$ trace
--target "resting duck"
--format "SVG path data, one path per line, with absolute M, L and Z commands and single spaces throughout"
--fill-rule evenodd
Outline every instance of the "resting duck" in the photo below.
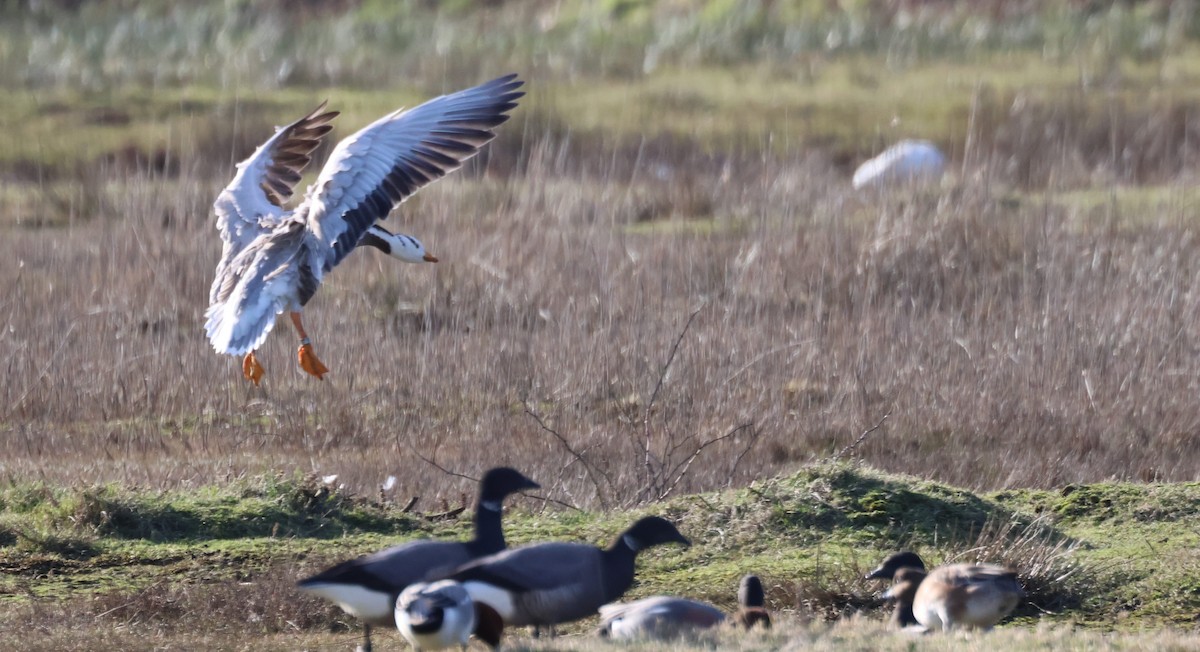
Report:
M 597 632 L 600 636 L 618 640 L 627 640 L 647 638 L 669 638 L 687 630 L 706 629 L 722 624 L 726 618 L 722 611 L 709 603 L 683 598 L 667 596 L 654 596 L 631 602 L 608 604 L 600 607 L 601 622 Z
M 684 598 L 665 596 L 654 596 L 631 602 L 610 604 L 600 607 L 601 622 L 597 632 L 600 636 L 618 640 L 626 640 L 646 638 L 668 638 L 688 630 L 706 629 L 714 627 L 726 621 L 726 615 L 718 608 L 708 603 Z M 768 629 L 771 623 L 770 618 L 764 607 L 764 595 L 760 580 L 755 575 L 746 575 L 740 582 L 738 598 L 740 608 L 735 620 L 739 626 L 749 629 L 760 622 Z
M 243 357 L 243 375 L 257 385 L 265 373 L 254 353 L 273 328 L 277 315 L 287 310 L 300 339 L 299 364 L 304 371 L 320 379 L 329 371 L 317 357 L 302 323 L 302 308 L 312 298 L 325 275 L 361 244 L 376 246 L 407 262 L 437 262 L 414 237 L 394 235 L 377 226 L 395 207 L 423 187 L 457 169 L 495 137 L 494 129 L 505 121 L 523 93 L 516 90 L 523 83 L 512 74 L 466 90 L 432 99 L 410 110 L 396 110 L 340 142 L 299 206 L 290 211 L 283 208 L 337 113 L 324 111 L 325 103 L 306 116 L 280 130 L 237 167 L 239 172 L 213 203 L 224 248 L 210 292 L 205 329 L 211 345 L 219 353 Z
M 891 622 L 901 628 L 916 628 L 922 630 L 948 630 L 958 628 L 990 628 L 1012 612 L 1025 594 L 1017 580 L 1017 573 L 1011 569 L 987 564 L 954 564 L 940 567 L 928 572 L 919 556 L 907 551 L 890 555 L 867 579 L 891 579 L 895 583 L 883 596 L 897 603 Z

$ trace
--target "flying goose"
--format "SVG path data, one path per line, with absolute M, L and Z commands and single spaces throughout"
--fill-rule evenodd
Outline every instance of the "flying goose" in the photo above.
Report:
M 674 542 L 690 547 L 690 543 L 668 520 L 651 515 L 640 519 L 618 537 L 608 549 L 602 549 L 586 544 L 555 542 L 529 545 L 501 552 L 469 563 L 452 572 L 448 577 L 462 583 L 475 601 L 487 604 L 499 613 L 506 626 L 549 626 L 574 621 L 597 613 L 601 606 L 620 598 L 633 584 L 636 557 L 639 551 L 653 546 Z
M 598 631 L 598 635 L 616 640 L 626 640 L 644 638 L 669 638 L 686 630 L 707 629 L 725 622 L 726 618 L 724 612 L 709 603 L 683 598 L 667 596 L 654 596 L 627 603 L 614 603 L 600 607 L 601 621 Z M 764 607 L 764 593 L 759 578 L 754 575 L 746 575 L 741 580 L 738 593 L 739 611 L 735 619 L 736 624 L 748 629 L 761 622 L 768 629 L 771 624 L 770 618 Z
M 337 144 L 317 178 L 294 211 L 283 208 L 337 113 L 325 111 L 324 102 L 308 115 L 281 129 L 240 165 L 234 179 L 218 196 L 214 204 L 223 250 L 211 288 L 205 328 L 210 343 L 218 353 L 243 357 L 243 375 L 257 385 L 265 372 L 253 354 L 273 328 L 277 315 L 288 310 L 301 342 L 298 352 L 300 368 L 320 379 L 328 370 L 316 356 L 302 322 L 302 311 L 326 275 L 360 244 L 376 246 L 407 262 L 436 261 L 414 237 L 393 235 L 375 224 L 416 191 L 455 170 L 495 137 L 495 128 L 507 120 L 522 92 L 515 90 L 524 83 L 511 74 L 472 88 L 433 99 L 410 110 L 395 110 Z
M 397 598 L 395 609 L 395 623 L 400 632 L 418 652 L 429 650 L 440 650 L 456 646 L 466 649 L 470 636 L 474 634 L 494 649 L 498 647 L 503 628 L 503 622 L 495 611 L 485 605 L 475 603 L 462 585 L 450 580 L 443 580 L 429 584 L 421 582 L 408 586 Z
M 884 595 L 885 599 L 896 600 L 896 607 L 891 621 L 899 628 L 925 630 L 948 630 L 961 627 L 989 629 L 1011 613 L 1025 594 L 1013 570 L 995 565 L 962 563 L 938 567 L 928 573 L 920 556 L 907 551 L 890 555 L 867 579 L 891 579 L 895 583 Z
M 506 467 L 497 467 L 488 471 L 480 481 L 479 496 L 474 518 L 475 535 L 472 540 L 464 542 L 422 540 L 410 542 L 375 553 L 346 561 L 299 582 L 299 588 L 332 601 L 348 613 L 364 621 L 364 641 L 360 649 L 369 652 L 371 648 L 370 635 L 372 625 L 394 626 L 394 597 L 411 584 L 436 577 L 474 559 L 504 550 L 506 546 L 501 525 L 502 502 L 508 495 L 541 486 L 516 470 Z

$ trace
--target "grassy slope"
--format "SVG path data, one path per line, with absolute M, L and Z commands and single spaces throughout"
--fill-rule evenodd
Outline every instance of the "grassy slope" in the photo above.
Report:
M 1111 484 L 1070 487 L 1062 491 L 1007 491 L 985 496 L 931 482 L 843 465 L 822 465 L 739 490 L 678 498 L 645 511 L 670 516 L 695 543 L 692 548 L 655 550 L 645 555 L 631 597 L 663 592 L 696 596 L 729 608 L 738 576 L 752 570 L 765 578 L 773 608 L 817 620 L 877 609 L 876 587 L 859 579 L 887 551 L 911 545 L 932 562 L 984 558 L 1021 566 L 1032 599 L 1017 612 L 1016 623 L 1045 622 L 1127 630 L 1156 625 L 1191 627 L 1200 604 L 1200 538 L 1194 524 L 1200 515 L 1200 484 L 1143 485 Z M 330 492 L 314 480 L 269 478 L 171 495 L 111 487 L 77 492 L 19 485 L 0 491 L 0 568 L 4 568 L 1 641 L 20 635 L 16 624 L 51 617 L 61 598 L 71 597 L 77 614 L 90 614 L 99 630 L 135 625 L 150 626 L 160 635 L 184 634 L 187 614 L 207 609 L 222 629 L 266 643 L 281 636 L 295 645 L 324 631 L 343 631 L 349 623 L 331 607 L 298 597 L 290 582 L 335 560 L 414 537 L 465 537 L 470 527 L 468 514 L 436 521 L 402 511 L 396 506 Z M 512 544 L 549 539 L 607 541 L 636 515 L 533 509 L 531 499 L 523 499 L 507 520 Z
M 528 105 L 531 127 L 609 139 L 686 135 L 704 147 L 824 148 L 854 159 L 899 136 L 923 132 L 956 150 L 961 146 L 975 97 L 1002 114 L 1016 105 L 1082 102 L 1085 115 L 1194 105 L 1199 74 L 1194 43 L 1143 52 L 1118 38 L 1151 34 L 1141 17 L 1114 10 L 1103 20 L 1065 17 L 1057 26 L 1083 25 L 1084 36 L 1063 38 L 1064 51 L 1035 42 L 962 57 L 961 50 L 937 51 L 935 42 L 907 47 L 904 29 L 848 48 L 734 52 L 669 53 L 656 69 L 640 74 L 642 51 L 670 16 L 651 29 L 640 2 L 610 2 L 613 17 L 584 16 L 606 31 L 630 34 L 635 46 L 583 44 L 592 65 L 556 64 L 553 57 L 530 54 L 498 60 L 470 51 L 471 39 L 462 39 L 430 70 L 355 64 L 339 73 L 386 71 L 335 88 L 321 75 L 275 84 L 253 75 L 295 54 L 281 46 L 264 68 L 255 51 L 232 81 L 198 75 L 103 77 L 108 87 L 74 74 L 57 83 L 29 84 L 0 99 L 0 170 L 18 181 L 0 188 L 0 212 L 8 223 L 52 223 L 88 203 L 85 194 L 122 193 L 120 185 L 78 189 L 78 169 L 101 160 L 120 167 L 156 154 L 220 163 L 251 148 L 269 128 L 328 96 L 343 112 L 342 129 L 351 129 L 398 103 L 412 103 L 451 80 L 474 79 L 474 62 L 537 72 Z M 652 551 L 632 595 L 677 591 L 730 605 L 735 578 L 748 569 L 764 575 L 775 607 L 830 617 L 873 607 L 876 588 L 857 579 L 887 550 L 911 544 L 933 561 L 986 556 L 1034 568 L 1034 600 L 1051 614 L 1025 606 L 1016 620 L 1025 625 L 1042 616 L 1060 628 L 1045 633 L 1006 627 L 994 638 L 930 642 L 925 647 L 1195 649 L 1165 633 L 1131 637 L 1126 632 L 1158 624 L 1193 628 L 1200 605 L 1200 536 L 1196 528 L 1198 485 L 1092 485 L 1055 492 L 1011 491 L 980 496 L 930 483 L 841 467 L 816 467 L 738 491 L 678 498 L 652 510 L 668 512 L 698 544 L 689 551 Z M 23 484 L 0 490 L 0 649 L 134 649 L 153 641 L 178 648 L 339 649 L 354 637 L 336 610 L 293 594 L 291 581 L 332 561 L 419 536 L 462 537 L 470 530 L 467 516 L 433 522 L 386 505 L 331 493 L 306 479 L 262 478 L 185 493 L 152 493 L 127 487 L 69 490 Z M 537 510 L 541 503 L 519 501 L 508 526 L 513 543 L 554 538 L 606 541 L 634 516 Z M 1192 203 L 1188 192 L 1165 186 L 1077 191 L 1048 198 L 1092 212 L 1149 213 L 1165 201 Z M 856 625 L 834 630 L 792 624 L 781 633 L 751 640 L 750 647 L 778 647 L 790 636 L 819 649 L 909 647 L 903 640 L 863 638 Z M 554 3 L 568 7 L 545 42 L 515 37 L 555 52 L 592 34 L 567 24 L 574 3 Z M 758 35 L 753 19 L 721 14 L 722 2 L 692 2 L 713 26 L 741 25 L 731 36 Z M 32 50 L 13 39 L 7 66 L 35 79 L 25 61 L 67 64 L 70 56 L 26 56 Z M 355 50 L 330 54 L 317 45 L 315 58 L 357 62 Z M 520 51 L 509 44 L 482 39 L 480 53 Z M 102 33 L 116 33 L 100 14 L 80 19 Z M 419 25 L 446 28 L 462 18 L 449 14 Z M 228 142 L 195 143 L 209 134 L 231 132 Z M 138 69 L 132 62 L 114 61 L 108 72 Z M 147 69 L 156 70 L 161 48 L 152 48 Z M 1110 638 L 1099 632 L 1114 626 L 1127 634 Z M 1075 622 L 1090 628 L 1084 635 L 1066 629 Z M 706 37 L 714 28 L 700 24 L 695 35 Z

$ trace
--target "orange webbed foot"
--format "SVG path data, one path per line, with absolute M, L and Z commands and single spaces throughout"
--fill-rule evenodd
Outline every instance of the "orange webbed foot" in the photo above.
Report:
M 257 386 L 260 384 L 260 380 L 265 376 L 265 370 L 257 360 L 254 352 L 247 353 L 243 360 L 243 374 L 246 379 L 252 382 Z
M 311 343 L 302 343 L 298 350 L 298 358 L 300 367 L 305 371 L 323 381 L 323 375 L 329 372 L 328 368 L 317 358 L 313 350 Z

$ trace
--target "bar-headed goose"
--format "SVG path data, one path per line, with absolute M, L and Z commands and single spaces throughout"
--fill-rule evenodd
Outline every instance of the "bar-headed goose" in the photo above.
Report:
M 433 579 L 469 561 L 504 550 L 506 546 L 501 525 L 502 503 L 507 496 L 524 490 L 540 488 L 538 484 L 512 468 L 498 467 L 488 471 L 480 481 L 479 496 L 474 517 L 475 537 L 465 542 L 423 540 L 410 542 L 369 555 L 346 561 L 298 583 L 299 588 L 333 601 L 346 612 L 364 621 L 364 642 L 360 649 L 371 650 L 370 629 L 372 625 L 392 626 L 394 622 L 394 597 L 411 584 L 422 580 Z
M 923 562 L 915 553 L 905 551 L 888 557 L 867 579 L 890 579 L 895 583 L 883 596 L 897 603 L 891 622 L 902 628 L 918 627 L 930 630 L 948 630 L 956 628 L 990 628 L 1011 613 L 1025 594 L 1018 581 L 1016 572 L 1004 567 L 986 564 L 955 564 L 938 567 L 928 573 Z
M 448 577 L 463 584 L 474 600 L 488 604 L 498 612 L 507 626 L 549 626 L 574 621 L 597 613 L 601 606 L 620 598 L 633 584 L 636 556 L 640 551 L 653 546 L 674 542 L 690 547 L 690 543 L 668 520 L 652 516 L 640 519 L 618 537 L 608 549 L 601 549 L 587 544 L 555 542 L 529 545 L 509 550 L 474 561 L 454 571 Z
M 498 647 L 504 625 L 498 614 L 488 606 L 474 602 L 461 584 L 450 580 L 443 580 L 432 583 L 418 583 L 410 585 L 397 598 L 395 609 L 396 626 L 401 633 L 418 652 L 429 650 L 440 650 L 456 646 L 466 649 L 470 636 L 475 635 L 494 649 Z
M 256 385 L 265 373 L 253 353 L 271 332 L 278 314 L 288 310 L 301 342 L 298 354 L 301 369 L 319 378 L 329 371 L 316 356 L 301 321 L 302 308 L 312 298 L 324 276 L 361 243 L 376 246 L 403 260 L 437 262 L 416 239 L 391 234 L 374 224 L 418 190 L 457 169 L 495 137 L 495 128 L 507 120 L 522 92 L 515 90 L 523 84 L 512 74 L 466 90 L 432 99 L 410 110 L 399 110 L 387 115 L 340 142 L 300 204 L 290 212 L 283 207 L 337 113 L 324 111 L 324 104 L 305 117 L 281 129 L 238 166 L 237 175 L 213 203 L 224 248 L 211 289 L 205 329 L 210 342 L 218 353 L 243 357 L 243 374 Z

